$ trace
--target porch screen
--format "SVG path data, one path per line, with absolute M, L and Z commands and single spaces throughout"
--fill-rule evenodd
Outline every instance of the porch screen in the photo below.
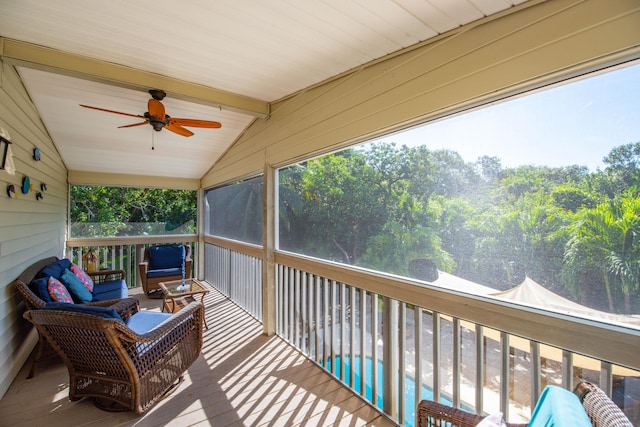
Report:
M 534 303 L 538 296 L 559 310 L 614 313 L 616 321 L 631 319 L 630 314 L 640 314 L 640 76 L 640 67 L 637 63 L 567 82 L 370 141 L 366 144 L 287 167 L 279 171 L 280 194 L 279 237 L 280 249 L 351 265 L 400 275 L 466 292 L 512 299 L 517 302 Z
M 263 181 L 262 177 L 256 177 L 206 191 L 205 196 L 205 233 L 211 235 L 222 237 L 254 244 L 262 244 L 262 213 Z
M 96 186 L 72 185 L 70 201 L 70 238 L 132 236 L 150 236 L 196 234 L 197 191 L 181 190 Z

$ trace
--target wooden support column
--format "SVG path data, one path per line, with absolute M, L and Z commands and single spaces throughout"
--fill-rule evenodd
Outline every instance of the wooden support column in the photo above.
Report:
M 276 311 L 275 313 L 276 294 L 275 290 L 276 274 L 275 268 L 274 253 L 276 246 L 276 232 L 277 180 L 275 169 L 266 163 L 264 170 L 263 187 L 263 258 L 262 281 L 262 289 L 263 333 L 268 336 L 274 335 L 276 331 Z

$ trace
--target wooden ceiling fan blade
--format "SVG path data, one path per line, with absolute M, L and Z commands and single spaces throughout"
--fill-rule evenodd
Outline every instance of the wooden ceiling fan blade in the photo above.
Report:
M 174 118 L 170 118 L 169 121 L 171 123 L 175 123 L 181 126 L 193 127 L 202 128 L 221 128 L 221 123 L 214 121 L 200 120 L 196 119 Z
M 150 115 L 157 118 L 161 120 L 164 120 L 166 114 L 164 105 L 159 100 L 153 99 L 149 99 L 148 104 L 148 111 L 149 115 Z
M 193 132 L 171 121 L 166 125 L 165 124 L 164 128 L 175 133 L 183 136 L 188 137 L 193 135 Z
M 132 117 L 144 118 L 144 116 L 140 115 L 136 115 L 117 111 L 96 107 L 95 107 L 81 104 L 79 105 L 85 108 L 97 110 L 121 115 Z
M 148 124 L 148 121 L 143 121 L 145 122 L 136 123 L 127 125 L 119 126 L 117 127 L 120 128 L 126 128 L 139 126 Z

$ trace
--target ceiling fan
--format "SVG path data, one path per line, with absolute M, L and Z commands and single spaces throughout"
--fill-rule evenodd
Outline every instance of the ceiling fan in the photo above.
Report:
M 161 101 L 167 94 L 162 90 L 156 89 L 152 89 L 148 91 L 152 97 L 148 102 L 148 111 L 141 115 L 130 114 L 122 112 L 80 104 L 80 106 L 91 109 L 145 119 L 141 122 L 117 127 L 120 128 L 126 128 L 150 124 L 155 131 L 160 131 L 164 128 L 177 134 L 187 137 L 192 136 L 194 133 L 184 127 L 209 128 L 221 128 L 221 123 L 215 121 L 181 118 L 173 118 L 165 113 L 165 108 Z

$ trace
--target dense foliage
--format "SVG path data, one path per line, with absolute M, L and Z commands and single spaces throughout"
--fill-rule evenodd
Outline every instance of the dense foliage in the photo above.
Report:
M 72 185 L 70 199 L 71 237 L 101 237 L 176 234 L 192 234 L 196 232 L 197 192 L 188 190 L 180 190 Z
M 497 157 L 483 157 L 472 163 L 464 161 L 456 152 L 415 147 L 374 144 L 318 158 L 280 171 L 280 193 L 288 203 L 281 204 L 281 219 L 285 208 L 287 227 L 280 229 L 280 248 L 321 258 L 412 277 L 421 277 L 413 267 L 418 260 L 472 281 L 500 289 L 512 288 L 528 276 L 552 290 L 587 305 L 612 312 L 640 313 L 640 196 L 640 142 L 615 148 L 603 158 L 605 169 L 591 172 L 585 167 L 572 165 L 564 167 L 526 166 L 505 169 Z

